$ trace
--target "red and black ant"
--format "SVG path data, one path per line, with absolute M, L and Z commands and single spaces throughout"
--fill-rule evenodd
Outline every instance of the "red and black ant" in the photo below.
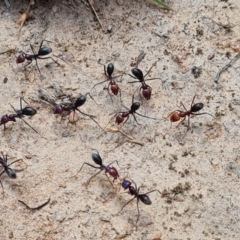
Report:
M 140 88 L 139 89 L 139 93 L 142 89 L 142 94 L 146 100 L 150 100 L 152 91 L 152 88 L 144 82 L 152 80 L 161 79 L 159 78 L 153 78 L 145 80 L 144 78 L 148 75 L 153 67 L 154 66 L 156 65 L 156 62 L 155 62 L 144 76 L 143 73 L 140 69 L 136 68 L 133 68 L 131 71 L 134 76 L 133 76 L 129 74 L 128 75 L 135 79 L 138 79 L 138 81 L 127 82 L 129 83 L 133 83 L 140 82 L 141 84 Z M 141 94 L 140 97 L 141 99 Z
M 98 153 L 93 153 L 92 155 L 92 159 L 99 167 L 93 165 L 85 162 L 80 169 L 75 176 L 80 172 L 85 164 L 91 167 L 96 169 L 100 169 L 100 171 L 99 171 L 95 174 L 88 180 L 87 185 L 89 184 L 92 179 L 93 178 L 97 175 L 102 171 L 105 170 L 105 174 L 107 177 L 110 183 L 112 184 L 112 183 L 109 178 L 107 174 L 107 173 L 114 178 L 113 183 L 118 177 L 119 179 L 119 175 L 117 169 L 114 167 L 110 167 L 110 165 L 112 165 L 115 161 L 118 164 L 117 160 L 115 160 L 106 166 L 103 163 L 102 157 L 101 159 L 99 152 L 95 149 L 91 149 L 94 150 Z
M 117 75 L 119 76 L 112 77 L 112 75 L 114 71 L 114 65 L 113 63 L 109 63 L 106 69 L 106 66 L 100 63 L 98 63 L 104 66 L 104 72 L 107 77 L 107 79 L 94 85 L 91 90 L 92 92 L 92 89 L 96 86 L 105 82 L 109 81 L 108 86 L 105 88 L 103 89 L 107 89 L 108 93 L 112 99 L 111 93 L 110 95 L 109 87 L 114 95 L 118 95 L 119 92 L 120 94 L 120 98 L 121 96 L 121 90 L 118 85 L 115 81 L 114 79 L 118 78 L 119 77 L 123 75 Z
M 188 124 L 186 134 L 190 129 L 190 116 L 201 115 L 207 114 L 213 117 L 214 119 L 214 116 L 206 112 L 200 113 L 195 113 L 201 110 L 204 106 L 204 104 L 202 103 L 198 103 L 194 104 L 194 102 L 196 95 L 193 98 L 191 105 L 190 110 L 187 110 L 183 103 L 181 101 L 181 104 L 184 108 L 187 111 L 177 110 L 176 110 L 169 114 L 168 116 L 170 116 L 170 121 L 172 122 L 176 122 L 183 118 L 181 122 L 178 124 L 180 124 L 184 121 L 187 116 L 188 118 Z
M 29 106 L 22 108 L 22 101 L 24 101 L 28 106 L 29 104 L 22 98 L 20 98 L 20 108 L 21 109 L 17 110 L 10 104 L 13 109 L 16 113 L 17 114 L 3 115 L 0 121 L 0 125 L 4 124 L 4 133 L 6 128 L 5 125 L 6 123 L 10 121 L 16 122 L 16 118 L 20 118 L 25 123 L 34 131 L 39 134 L 32 126 L 23 119 L 24 116 L 34 116 L 37 112 L 37 110 Z
M 73 112 L 77 111 L 86 116 L 90 117 L 91 121 L 92 119 L 102 130 L 102 128 L 97 121 L 93 118 L 94 116 L 87 114 L 79 110 L 78 107 L 81 107 L 85 103 L 87 98 L 85 97 L 88 95 L 92 98 L 90 94 L 88 93 L 85 95 L 83 95 L 78 98 L 74 101 L 73 100 L 73 99 L 69 97 L 71 101 L 71 103 L 67 105 L 63 104 L 59 104 L 55 106 L 54 113 L 55 114 L 62 114 L 63 112 L 67 112 L 67 115 L 71 113 L 73 110 Z M 74 120 L 74 117 L 73 118 Z
M 16 60 L 16 63 L 22 63 L 26 60 L 29 61 L 25 66 L 25 67 L 33 62 L 31 61 L 34 60 L 36 61 L 37 68 L 40 74 L 40 70 L 38 66 L 37 59 L 52 59 L 55 63 L 59 65 L 52 57 L 40 57 L 50 54 L 52 51 L 52 49 L 48 47 L 42 47 L 44 41 L 48 42 L 52 42 L 47 40 L 42 40 L 37 54 L 35 54 L 34 50 L 32 45 L 30 44 L 31 49 L 33 53 L 34 54 L 27 54 L 23 52 L 21 52 L 18 56 Z
M 5 171 L 6 173 L 10 178 L 15 179 L 17 178 L 16 172 L 11 168 L 9 167 L 16 162 L 17 162 L 23 159 L 20 159 L 16 160 L 9 164 L 8 163 L 7 155 L 4 156 L 3 152 L 1 152 L 2 156 L 1 158 L 0 156 L 0 163 L 4 169 L 0 174 L 0 178 L 1 176 Z M 0 183 L 2 187 L 3 190 L 3 186 L 1 181 L 0 179 Z M 3 191 L 4 193 L 4 190 Z
M 136 112 L 140 107 L 140 103 L 138 102 L 134 102 L 134 96 L 133 94 L 132 100 L 132 104 L 130 109 L 129 109 L 128 108 L 123 105 L 123 107 L 124 107 L 129 110 L 128 111 L 122 112 L 117 112 L 119 113 L 115 114 L 116 118 L 115 122 L 118 124 L 121 124 L 124 120 L 124 123 L 122 124 L 124 124 L 128 121 L 130 113 L 131 114 L 132 114 L 134 118 L 134 119 L 138 125 L 142 125 L 140 124 L 139 124 L 137 120 L 135 115 L 133 114 L 136 114 L 143 117 L 155 120 L 157 119 L 153 118 L 140 114 Z M 126 121 L 125 119 L 126 117 Z
M 139 193 L 140 187 L 138 189 L 136 184 L 134 181 L 135 188 L 133 185 L 132 187 L 132 182 L 128 181 L 129 180 L 125 180 L 122 182 L 122 186 L 126 191 L 127 189 L 129 190 L 129 194 L 134 196 L 133 198 L 123 205 L 123 206 L 120 211 L 122 211 L 125 206 L 127 205 L 136 198 L 137 198 L 137 211 L 138 209 L 137 221 L 138 223 L 139 215 L 139 205 L 138 207 L 139 200 L 143 203 L 147 205 L 151 205 L 152 203 L 150 199 L 147 194 L 157 191 L 160 193 L 160 191 L 156 189 L 157 190 L 152 190 L 146 193 L 142 194 Z

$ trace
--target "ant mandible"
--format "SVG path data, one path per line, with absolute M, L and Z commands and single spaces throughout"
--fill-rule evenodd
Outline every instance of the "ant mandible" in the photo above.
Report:
M 124 112 L 117 112 L 119 113 L 115 114 L 116 118 L 115 122 L 118 124 L 120 124 L 124 121 L 123 125 L 128 121 L 130 113 L 131 114 L 132 114 L 134 118 L 134 119 L 138 125 L 142 125 L 140 124 L 139 124 L 137 120 L 135 115 L 133 114 L 136 114 L 143 117 L 155 120 L 157 119 L 153 118 L 140 114 L 136 112 L 140 107 L 140 103 L 138 102 L 134 102 L 134 96 L 133 94 L 132 100 L 132 104 L 130 109 L 129 109 L 123 105 L 121 105 L 127 109 L 129 110 Z M 125 119 L 126 117 L 126 121 Z
M 118 91 L 120 94 L 120 98 L 121 96 L 121 90 L 118 85 L 114 80 L 115 79 L 123 75 L 117 75 L 119 76 L 112 77 L 112 75 L 114 71 L 114 65 L 113 63 L 109 63 L 106 69 L 106 66 L 100 63 L 98 63 L 104 66 L 104 72 L 107 77 L 107 79 L 94 85 L 91 90 L 92 92 L 92 89 L 96 86 L 105 82 L 109 81 L 107 88 L 103 88 L 106 89 L 107 89 L 108 93 L 110 96 L 111 97 L 112 97 L 109 91 L 109 87 L 114 95 L 118 95 Z
M 85 113 L 79 110 L 78 107 L 81 107 L 85 103 L 87 98 L 85 97 L 88 95 L 92 98 L 90 94 L 88 93 L 85 95 L 83 95 L 76 99 L 75 103 L 72 98 L 69 97 L 71 101 L 71 104 L 67 105 L 61 104 L 56 105 L 54 110 L 54 114 L 62 114 L 63 112 L 67 112 L 67 115 L 70 114 L 71 111 L 73 111 L 75 112 L 76 110 L 82 114 L 86 116 L 90 117 L 91 121 L 92 119 L 102 130 L 102 128 L 96 120 L 94 120 L 93 116 Z
M 190 110 L 187 110 L 183 103 L 181 101 L 181 104 L 184 108 L 187 111 L 177 110 L 176 110 L 169 114 L 168 116 L 170 116 L 170 121 L 172 122 L 176 122 L 183 118 L 183 120 L 178 124 L 181 124 L 185 119 L 188 115 L 188 124 L 186 134 L 190 129 L 190 116 L 201 115 L 207 114 L 213 117 L 214 119 L 214 116 L 206 112 L 200 113 L 195 113 L 201 110 L 204 106 L 204 104 L 202 103 L 198 103 L 194 104 L 194 102 L 196 95 L 193 98 L 191 105 Z
M 0 156 L 0 163 L 4 169 L 0 174 L 0 178 L 1 176 L 5 171 L 6 173 L 10 178 L 15 179 L 17 178 L 16 172 L 11 168 L 9 167 L 16 162 L 17 162 L 23 159 L 20 159 L 16 160 L 9 164 L 7 163 L 8 159 L 7 160 L 7 155 L 4 156 L 3 152 L 1 152 L 2 156 L 1 158 Z M 3 190 L 3 186 L 1 180 L 0 179 L 0 183 L 2 187 Z M 4 190 L 3 191 L 4 193 Z
M 26 60 L 29 61 L 25 66 L 25 67 L 30 64 L 31 64 L 33 59 L 36 61 L 37 68 L 40 74 L 41 74 L 37 61 L 37 59 L 52 59 L 57 65 L 58 63 L 51 57 L 40 57 L 50 54 L 52 51 L 52 49 L 48 47 L 42 47 L 44 41 L 47 42 L 52 42 L 47 40 L 42 40 L 37 54 L 35 54 L 34 50 L 32 45 L 30 44 L 31 49 L 33 53 L 34 54 L 27 54 L 23 52 L 21 52 L 18 56 L 16 60 L 16 63 L 22 63 Z
M 13 114 L 7 115 L 8 114 L 3 115 L 0 121 L 0 125 L 4 124 L 4 134 L 6 129 L 6 128 L 5 124 L 10 121 L 16 122 L 16 118 L 19 118 L 26 124 L 34 131 L 39 134 L 32 126 L 23 119 L 24 116 L 34 116 L 37 112 L 37 110 L 29 106 L 29 104 L 21 97 L 20 98 L 20 108 L 21 109 L 17 110 L 10 104 L 13 109 L 16 113 L 17 114 Z M 22 107 L 22 101 L 24 101 L 28 106 L 23 108 Z
M 129 190 L 129 194 L 134 196 L 133 198 L 123 205 L 123 206 L 120 211 L 122 211 L 125 206 L 127 205 L 136 198 L 137 198 L 137 208 L 138 212 L 137 221 L 138 223 L 139 215 L 139 205 L 138 207 L 139 200 L 143 203 L 147 205 L 151 205 L 152 203 L 150 199 L 147 194 L 157 191 L 160 193 L 160 191 L 156 189 L 154 190 L 152 190 L 146 193 L 142 194 L 139 193 L 140 187 L 138 189 L 136 184 L 134 181 L 135 188 L 133 185 L 132 187 L 132 182 L 129 182 L 131 181 L 125 179 L 122 183 L 122 186 L 124 190 Z
M 144 76 L 143 73 L 139 68 L 133 68 L 131 71 L 134 76 L 133 76 L 129 74 L 128 75 L 135 79 L 138 79 L 138 81 L 127 82 L 129 83 L 133 83 L 140 82 L 141 84 L 140 88 L 139 89 L 139 93 L 142 89 L 142 94 L 146 100 L 150 100 L 152 91 L 152 88 L 144 82 L 152 80 L 160 79 L 161 78 L 156 78 L 146 79 L 146 80 L 144 79 L 150 72 L 153 67 L 154 66 L 155 66 L 157 62 L 155 62 L 147 72 Z M 141 99 L 141 94 L 140 97 Z
M 88 180 L 87 185 L 89 184 L 92 179 L 93 178 L 97 175 L 102 171 L 105 170 L 105 174 L 107 177 L 110 183 L 112 184 L 112 183 L 109 178 L 107 174 L 107 173 L 114 178 L 113 183 L 118 177 L 119 179 L 119 175 L 117 169 L 114 167 L 110 167 L 110 165 L 112 165 L 115 161 L 118 164 L 117 160 L 115 160 L 106 166 L 103 163 L 102 157 L 101 159 L 99 152 L 95 149 L 91 149 L 94 150 L 98 153 L 93 153 L 92 155 L 92 159 L 99 167 L 93 165 L 85 162 L 83 164 L 79 171 L 73 176 L 76 176 L 82 169 L 85 164 L 91 167 L 96 169 L 100 169 L 100 171 L 99 171 L 95 174 Z

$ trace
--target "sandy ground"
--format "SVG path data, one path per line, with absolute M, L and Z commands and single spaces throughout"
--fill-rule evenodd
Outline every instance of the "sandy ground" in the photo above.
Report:
M 6 131 L 1 130 L 1 150 L 10 157 L 9 163 L 17 159 L 24 159 L 10 166 L 17 171 L 17 179 L 10 179 L 5 173 L 0 177 L 6 194 L 1 193 L 0 224 L 0 239 L 68 240 L 75 239 L 183 239 L 202 240 L 206 239 L 223 240 L 240 239 L 240 195 L 239 187 L 240 165 L 239 135 L 240 115 L 240 76 L 239 60 L 233 61 L 240 49 L 240 4 L 238 0 L 165 1 L 175 10 L 170 12 L 160 11 L 143 1 L 113 0 L 95 1 L 95 6 L 105 30 L 109 28 L 110 33 L 103 33 L 91 11 L 82 1 L 37 1 L 30 11 L 31 18 L 23 28 L 19 40 L 17 21 L 29 2 L 20 0 L 8 9 L 3 1 L 0 2 L 0 57 L 1 115 L 13 113 L 10 104 L 19 109 L 19 98 L 24 97 L 38 112 L 36 116 L 24 119 L 43 136 L 38 135 L 22 121 L 8 123 Z M 70 124 L 67 119 L 53 114 L 53 109 L 38 92 L 45 90 L 51 95 L 59 96 L 60 92 L 77 97 L 88 92 L 97 83 L 105 79 L 103 68 L 98 62 L 105 64 L 113 62 L 115 66 L 114 75 L 130 71 L 141 51 L 147 54 L 138 66 L 144 73 L 157 61 L 148 78 L 158 77 L 162 79 L 147 82 L 152 88 L 152 99 L 140 101 L 139 95 L 135 93 L 135 100 L 141 103 L 139 113 L 159 120 L 153 120 L 137 116 L 138 126 L 131 117 L 121 130 L 131 136 L 132 143 L 120 133 L 104 131 L 88 117 L 81 115 L 77 124 Z M 103 128 L 117 129 L 113 116 L 116 112 L 125 110 L 118 96 L 111 99 L 103 84 L 95 87 L 91 93 L 97 104 L 89 96 L 81 111 L 94 115 Z M 120 179 L 114 183 L 113 189 L 103 172 L 95 177 L 86 188 L 87 181 L 97 170 L 86 165 L 77 176 L 73 177 L 85 161 L 93 165 L 91 148 L 97 149 L 106 165 L 117 159 L 119 165 L 113 164 L 119 171 Z M 198 94 L 195 101 L 204 103 L 203 111 L 216 116 L 200 115 L 190 119 L 191 130 L 185 136 L 187 121 L 177 127 L 177 123 L 171 124 L 167 115 L 176 109 L 182 109 L 181 101 L 189 110 L 194 94 Z M 53 42 L 43 44 L 54 49 L 51 55 L 60 65 L 55 64 L 51 59 L 37 61 L 42 75 L 37 70 L 35 61 L 24 70 L 24 64 L 16 65 L 16 56 L 22 51 L 32 54 L 30 44 L 37 50 L 43 38 Z M 149 194 L 152 204 L 148 206 L 139 201 L 140 215 L 137 225 L 137 208 L 135 199 L 120 212 L 123 205 L 132 198 L 129 194 L 125 194 L 119 183 L 127 176 L 141 186 L 140 192 L 144 193 L 156 189 L 160 191 Z M 130 108 L 133 93 L 141 83 L 128 84 L 132 77 L 125 75 L 118 80 L 123 104 Z M 49 197 L 51 202 L 40 210 L 29 210 L 17 200 L 22 200 L 30 206 L 35 207 L 45 202 Z M 214 82 L 218 72 L 232 60 L 232 65 L 220 75 L 218 84 Z M 201 74 L 194 76 L 191 70 L 195 67 L 201 69 Z

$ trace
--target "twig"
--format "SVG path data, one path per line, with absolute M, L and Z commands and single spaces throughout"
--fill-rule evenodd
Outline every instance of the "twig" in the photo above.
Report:
M 93 0 L 88 0 L 89 4 L 91 7 L 99 23 L 101 27 L 103 32 L 105 32 L 102 25 L 97 13 L 95 10 L 95 8 L 93 6 Z
M 20 200 L 18 200 L 19 202 L 26 206 L 27 209 L 34 210 L 39 210 L 45 206 L 50 202 L 50 197 L 46 202 L 36 207 L 29 207 L 27 204 Z
M 214 79 L 214 82 L 217 83 L 218 83 L 219 79 L 220 79 L 220 75 L 225 71 L 237 61 L 240 56 L 240 52 L 238 52 L 236 56 L 227 64 L 221 69 L 219 71 Z
M 128 142 L 137 144 L 141 146 L 145 145 L 144 144 L 136 140 L 132 137 L 126 134 L 117 128 L 114 128 L 110 127 L 106 129 L 105 130 L 105 131 L 114 133 L 115 132 L 119 132 L 124 136 L 127 138 L 127 139 L 123 141 L 119 144 L 115 147 L 118 147 L 124 143 L 124 142 Z
M 20 33 L 23 26 L 28 16 L 28 11 L 30 10 L 30 6 L 31 6 L 33 0 L 30 0 L 29 3 L 29 4 L 26 11 L 22 14 L 17 23 L 18 24 L 20 25 L 18 33 L 18 38 L 20 37 Z

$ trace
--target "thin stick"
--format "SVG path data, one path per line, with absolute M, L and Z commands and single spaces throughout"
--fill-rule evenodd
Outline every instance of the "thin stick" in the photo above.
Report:
M 36 207 L 29 207 L 27 204 L 20 200 L 18 200 L 19 202 L 26 206 L 27 209 L 34 210 L 39 210 L 45 206 L 50 202 L 50 197 L 46 202 Z
M 220 76 L 220 75 L 235 63 L 240 57 L 240 52 L 238 52 L 234 58 L 227 64 L 221 69 L 219 71 L 214 79 L 214 82 L 217 83 L 219 82 Z
M 95 12 L 95 8 L 93 6 L 93 0 L 88 0 L 89 4 L 91 7 L 99 23 L 101 27 L 103 32 L 104 32 L 104 30 L 100 20 L 96 11 Z

